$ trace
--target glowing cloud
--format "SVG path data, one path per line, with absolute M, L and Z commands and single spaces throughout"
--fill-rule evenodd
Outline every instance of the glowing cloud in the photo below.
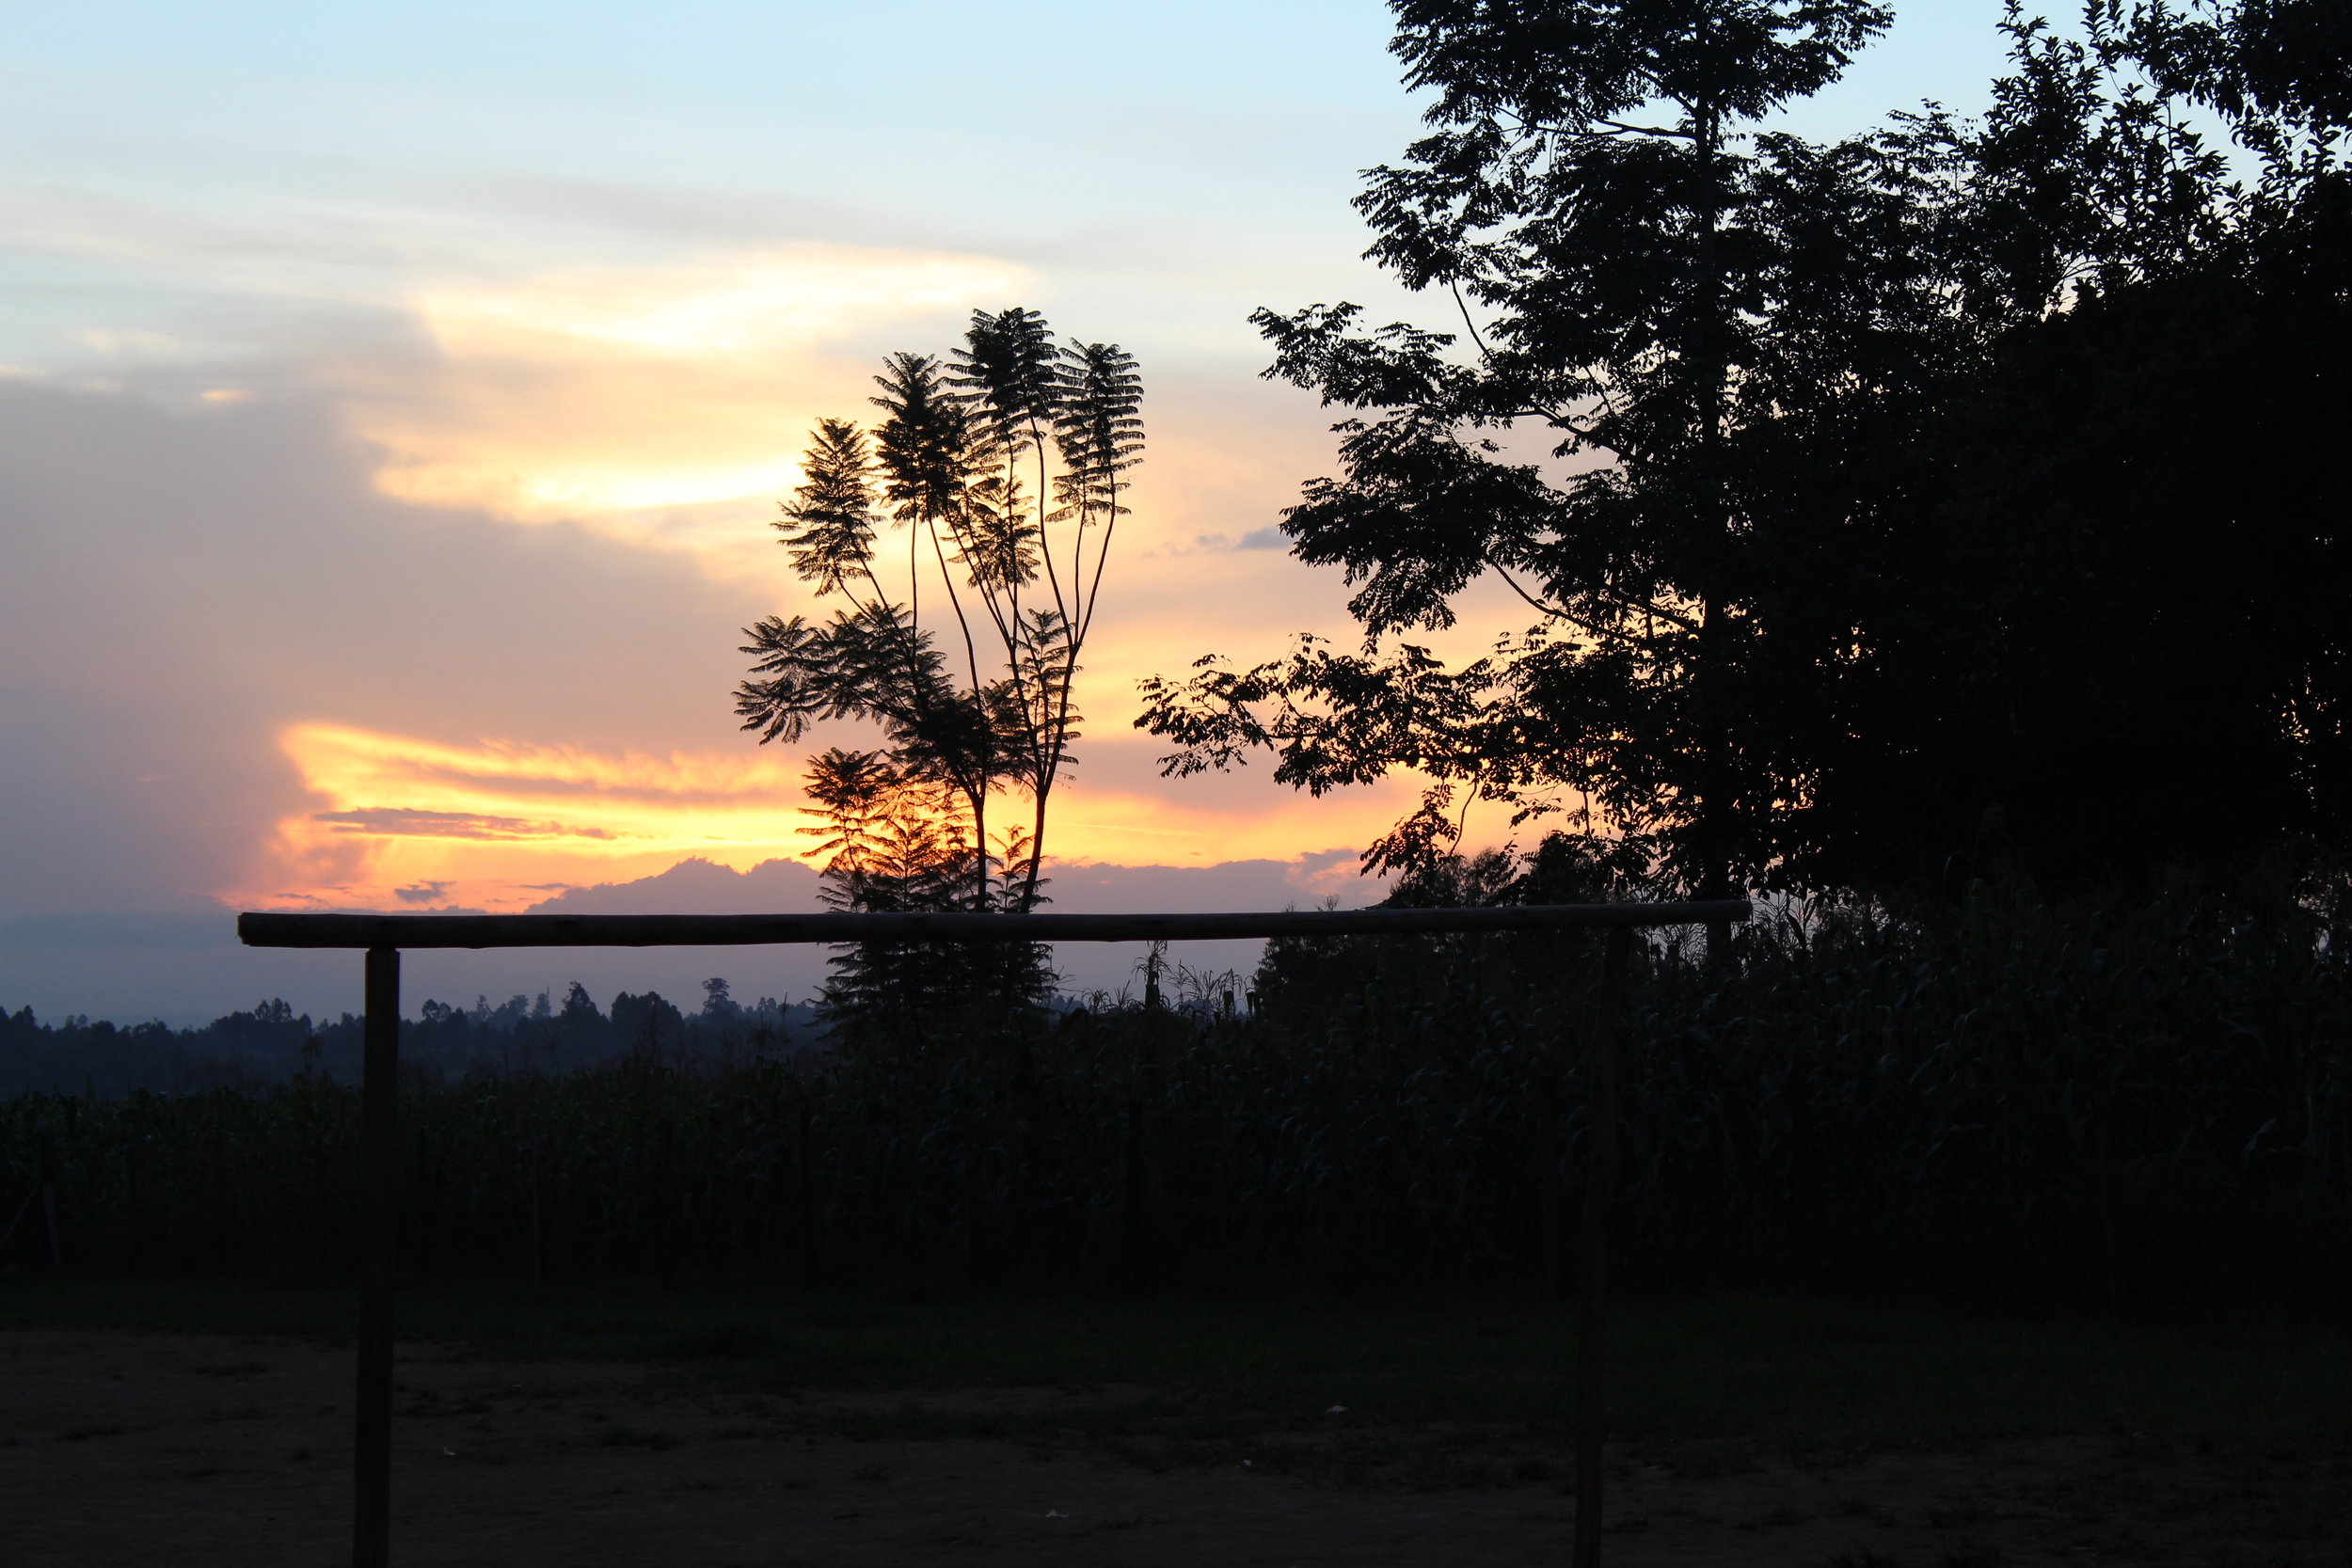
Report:
M 828 245 L 803 245 L 644 271 L 593 270 L 548 275 L 513 293 L 430 293 L 419 301 L 422 313 L 446 350 L 493 350 L 533 339 L 579 339 L 680 357 L 749 357 L 797 345 L 834 340 L 865 325 L 940 309 L 961 311 L 977 297 L 1026 280 L 1024 270 L 987 259 Z
M 222 892 L 222 901 L 250 907 L 416 908 L 447 905 L 510 911 L 542 899 L 550 887 L 650 877 L 693 856 L 739 869 L 809 852 L 800 789 L 801 758 L 766 749 L 726 753 L 609 753 L 502 740 L 465 746 L 315 722 L 285 729 L 279 743 L 319 806 L 281 820 L 245 885 Z M 1292 859 L 1303 843 L 1318 848 L 1367 841 L 1410 802 L 1411 783 L 1404 781 L 1322 802 L 1295 796 L 1194 806 L 1149 795 L 1068 786 L 1057 797 L 1056 860 L 1132 864 L 1205 865 L 1244 858 Z
M 300 723 L 281 733 L 280 746 L 323 808 L 283 819 L 248 885 L 227 895 L 232 900 L 381 907 L 419 903 L 418 889 L 485 908 L 513 908 L 543 896 L 545 884 L 647 876 L 692 855 L 742 868 L 803 848 L 797 781 L 790 760 L 771 752 L 705 757 L 607 752 L 501 741 L 458 746 L 342 726 Z
M 360 810 L 312 814 L 310 820 L 340 832 L 391 836 L 464 838 L 491 841 L 535 840 L 583 838 L 608 840 L 615 836 L 605 829 L 570 827 L 556 821 L 534 822 L 514 817 L 395 808 L 368 808 Z
M 1009 300 L 1035 283 L 1021 266 L 984 257 L 807 243 L 644 269 L 598 268 L 545 274 L 515 286 L 430 288 L 409 301 L 438 352 L 433 364 L 354 362 L 329 370 L 358 434 L 381 450 L 380 488 L 421 504 L 481 506 L 526 520 L 576 515 L 637 542 L 727 552 L 747 536 L 739 506 L 718 520 L 692 513 L 742 497 L 773 498 L 798 481 L 795 460 L 805 428 L 835 406 L 862 408 L 876 329 L 938 316 L 916 336 L 947 336 L 975 305 Z

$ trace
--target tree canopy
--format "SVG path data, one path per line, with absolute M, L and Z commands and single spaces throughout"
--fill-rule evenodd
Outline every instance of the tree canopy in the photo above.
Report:
M 735 693 L 738 715 L 763 741 L 798 741 L 817 721 L 852 719 L 878 724 L 884 745 L 874 752 L 832 748 L 814 760 L 808 783 L 834 906 L 848 910 L 1030 910 L 1044 898 L 1041 870 L 1053 787 L 1071 766 L 1080 720 L 1073 693 L 1123 504 L 1126 475 L 1142 458 L 1141 381 L 1133 357 L 1115 343 L 1057 343 L 1042 316 L 1020 307 L 974 314 L 962 344 L 947 358 L 903 352 L 888 356 L 870 402 L 883 416 L 870 433 L 841 418 L 819 420 L 803 458 L 803 481 L 774 524 L 799 578 L 838 607 L 826 621 L 771 615 L 745 631 L 755 669 Z M 1041 953 L 1011 946 L 964 962 L 865 946 L 836 965 L 834 1002 L 851 1011 L 888 997 L 907 1006 L 974 988 L 962 982 L 1002 958 L 985 990 L 1034 995 L 1049 981 Z M 991 833 L 991 801 L 1009 787 L 1028 795 L 1029 825 Z M 905 586 L 879 552 L 884 527 L 906 530 Z M 928 626 L 925 584 L 936 586 Z
M 1178 775 L 1273 751 L 1279 779 L 1317 792 L 1413 768 L 1433 780 L 1422 811 L 1371 849 L 1373 867 L 1410 869 L 1451 847 L 1467 798 L 1506 801 L 1520 821 L 1561 811 L 1647 842 L 1662 879 L 1705 895 L 1752 884 L 1848 884 L 1925 874 L 1991 832 L 2055 873 L 2112 876 L 2178 854 L 2341 831 L 2344 490 L 2318 434 L 2345 416 L 2344 11 L 2320 3 L 2093 4 L 2071 33 L 2010 9 L 2010 67 L 1979 122 L 1926 105 L 1835 143 L 1770 128 L 1773 111 L 1831 83 L 1888 19 L 1857 0 L 1397 0 L 1394 51 L 1431 99 L 1429 135 L 1365 180 L 1372 258 L 1440 305 L 1445 323 L 1367 326 L 1350 304 L 1257 313 L 1281 377 L 1342 410 L 1339 474 L 1311 481 L 1282 522 L 1301 561 L 1345 571 L 1364 640 L 1352 651 L 1306 638 L 1287 657 L 1147 682 L 1143 725 L 1176 743 L 1165 766 Z M 1467 664 L 1440 661 L 1417 638 L 1454 625 L 1460 594 L 1483 578 L 1507 585 L 1534 623 Z M 2226 796 L 2199 811 L 2200 780 L 2227 777 Z

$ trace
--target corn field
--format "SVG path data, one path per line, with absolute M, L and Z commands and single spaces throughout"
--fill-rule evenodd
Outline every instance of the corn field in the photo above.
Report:
M 1564 1289 L 1588 1133 L 1581 1070 L 1597 976 L 1589 937 L 1302 942 L 1255 1007 L 1107 1006 L 789 1049 L 758 1040 L 689 1058 L 651 1044 L 585 1071 L 409 1071 L 401 1092 L 405 1268 L 415 1275 L 885 1283 L 1087 1279 L 1173 1287 L 1318 1284 L 1366 1289 L 1444 1281 Z M 2205 908 L 2161 906 L 2127 915 L 1978 906 L 1918 921 L 1863 911 L 1759 922 L 1726 963 L 1671 943 L 1639 951 L 1622 1039 L 1618 1256 L 1635 1287 L 1883 1286 L 2035 1301 L 2325 1300 L 2352 1280 L 2352 1101 L 2346 1098 L 2346 967 L 2320 925 L 2293 911 L 2233 924 Z M 311 1069 L 279 1083 L 174 1094 L 22 1094 L 0 1104 L 0 1261 L 165 1271 L 319 1271 L 353 1266 L 358 1097 L 350 1084 Z

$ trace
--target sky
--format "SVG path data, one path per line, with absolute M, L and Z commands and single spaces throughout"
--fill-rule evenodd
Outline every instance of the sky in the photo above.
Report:
M 1344 584 L 1289 557 L 1273 527 L 1304 479 L 1331 470 L 1329 418 L 1306 392 L 1267 384 L 1250 309 L 1351 298 L 1383 318 L 1433 315 L 1362 261 L 1357 171 L 1397 155 L 1418 124 L 1369 0 L 802 4 L 31 5 L 6 0 L 0 40 L 0 1007 L 191 1021 L 278 993 L 313 1011 L 357 1007 L 357 960 L 237 949 L 235 909 L 810 908 L 798 781 L 809 745 L 762 747 L 737 730 L 729 693 L 745 673 L 739 627 L 814 608 L 767 527 L 817 418 L 860 415 L 884 352 L 950 348 L 973 309 L 1041 309 L 1065 337 L 1123 343 L 1142 363 L 1151 438 L 1078 692 L 1088 723 L 1051 829 L 1058 909 L 1244 908 L 1369 900 L 1354 855 L 1416 798 L 1408 777 L 1314 800 L 1252 771 L 1169 782 L 1133 721 L 1136 680 L 1207 655 L 1271 657 L 1298 630 L 1347 636 Z M 1995 0 L 1915 0 L 1845 82 L 1789 115 L 1798 131 L 1841 135 L 1927 97 L 1971 111 L 1999 62 Z M 420 958 L 412 992 L 661 987 L 727 972 L 740 992 L 807 993 L 814 956 L 687 953 Z M 1501 591 L 1470 598 L 1455 649 L 1517 624 Z M 1131 954 L 1073 959 L 1073 984 L 1117 986 Z

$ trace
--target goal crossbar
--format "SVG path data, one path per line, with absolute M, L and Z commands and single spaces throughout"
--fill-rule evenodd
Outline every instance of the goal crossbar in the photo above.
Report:
M 247 946 L 322 949 L 477 949 L 528 947 L 745 945 L 865 942 L 1098 942 L 1513 931 L 1577 927 L 1660 927 L 1741 922 L 1752 912 L 1746 900 L 1195 913 L 910 913 L 853 912 L 748 914 L 421 914 L 248 912 L 238 917 L 239 937 Z

